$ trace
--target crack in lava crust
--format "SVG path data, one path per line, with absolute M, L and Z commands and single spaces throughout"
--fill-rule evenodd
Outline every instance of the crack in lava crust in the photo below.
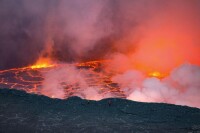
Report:
M 0 88 L 6 88 L 22 90 L 26 91 L 28 93 L 42 94 L 41 90 L 43 86 L 42 84 L 44 80 L 44 75 L 48 72 L 56 68 L 62 67 L 65 65 L 59 64 L 52 67 L 36 69 L 34 69 L 30 67 L 21 68 L 17 68 L 6 70 L 0 71 Z M 70 65 L 76 66 L 77 70 L 81 72 L 82 70 L 86 71 L 86 77 L 85 81 L 86 81 L 89 87 L 99 87 L 99 91 L 100 95 L 112 94 L 116 97 L 121 98 L 125 98 L 125 94 L 121 91 L 117 83 L 113 83 L 111 79 L 114 74 L 111 72 L 106 72 L 103 68 L 105 61 L 92 61 L 90 62 L 86 62 L 82 63 L 72 64 Z M 67 98 L 73 96 L 80 96 L 81 94 L 79 85 L 75 83 L 73 84 L 66 84 L 64 81 L 60 84 L 63 86 L 65 94 L 65 98 Z

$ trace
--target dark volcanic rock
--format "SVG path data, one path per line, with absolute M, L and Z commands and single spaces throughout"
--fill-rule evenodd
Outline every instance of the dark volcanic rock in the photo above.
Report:
M 72 97 L 66 100 L 52 99 L 44 96 L 40 96 L 32 94 L 28 94 L 22 91 L 13 90 L 5 89 L 0 89 L 0 133 L 21 132 L 27 133 L 38 132 L 64 132 L 68 133 L 73 132 L 91 132 L 89 133 L 97 132 L 102 133 L 106 132 L 111 133 L 116 132 L 132 132 L 134 133 L 139 132 L 143 133 L 148 132 L 158 132 L 156 133 L 168 132 L 172 133 L 174 132 L 189 133 L 187 132 L 196 133 L 200 133 L 200 109 L 183 106 L 179 106 L 166 104 L 150 103 L 144 103 L 136 102 L 120 99 L 107 99 L 99 101 L 98 102 L 94 101 L 83 100 L 77 97 Z

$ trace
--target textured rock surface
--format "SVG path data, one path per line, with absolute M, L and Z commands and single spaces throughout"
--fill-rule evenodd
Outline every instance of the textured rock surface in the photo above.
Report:
M 166 132 L 180 132 L 182 133 L 187 132 L 195 133 L 200 133 L 200 109 L 166 104 L 148 103 L 144 103 L 136 102 L 120 99 L 107 99 L 96 102 L 97 101 L 91 101 L 83 100 L 77 97 L 73 97 L 66 100 L 52 99 L 44 96 L 40 96 L 26 93 L 21 91 L 5 89 L 0 89 L 0 133 L 19 132 L 24 132 L 28 133 L 37 132 L 64 132 L 68 133 L 73 132 L 97 132 L 102 133 L 106 132 L 110 133 L 117 132 L 132 132 L 134 133 L 139 132 L 143 133 L 148 132 L 155 132 L 159 133 Z

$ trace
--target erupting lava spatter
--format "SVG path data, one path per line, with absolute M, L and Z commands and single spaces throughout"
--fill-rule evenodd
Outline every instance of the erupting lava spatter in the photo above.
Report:
M 37 69 L 44 68 L 53 67 L 56 65 L 50 62 L 52 61 L 48 58 L 40 57 L 38 61 L 36 62 L 37 63 L 31 66 L 29 66 L 33 69 Z
M 155 71 L 148 74 L 149 77 L 155 77 L 161 79 L 165 77 L 166 75 L 163 74 L 157 71 Z

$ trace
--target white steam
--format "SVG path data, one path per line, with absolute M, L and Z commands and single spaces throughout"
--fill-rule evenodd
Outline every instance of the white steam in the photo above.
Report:
M 63 99 L 65 97 L 65 93 L 64 88 L 65 90 L 65 85 L 73 85 L 77 84 L 82 88 L 87 87 L 87 85 L 84 81 L 83 77 L 82 77 L 81 73 L 78 72 L 74 66 L 70 65 L 65 65 L 65 66 L 61 68 L 57 68 L 52 70 L 48 72 L 44 75 L 46 77 L 44 77 L 45 79 L 43 83 L 43 88 L 41 92 L 41 93 L 46 95 L 50 97 L 58 98 L 62 98 Z M 71 86 L 74 87 L 76 86 Z
M 164 79 L 161 80 L 156 78 L 146 78 L 138 81 L 138 76 L 139 78 L 141 74 L 136 74 L 132 72 L 127 72 L 123 74 L 115 76 L 114 81 L 120 84 L 120 85 L 125 92 L 128 90 L 132 92 L 127 94 L 127 99 L 144 102 L 154 102 L 169 103 L 181 105 L 186 105 L 196 107 L 200 107 L 200 96 L 199 98 L 200 90 L 200 67 L 193 65 L 188 64 L 184 64 L 172 71 L 170 75 Z
M 147 102 L 169 103 L 174 104 L 191 106 L 200 108 L 200 96 L 199 98 L 200 90 L 200 67 L 194 65 L 188 64 L 184 64 L 174 69 L 168 76 L 163 79 L 159 79 L 154 77 L 148 77 L 139 71 L 135 70 L 129 70 L 123 73 L 115 75 L 112 79 L 113 83 L 117 83 L 120 87 L 120 91 L 123 92 L 127 99 L 136 101 Z M 118 96 L 109 92 L 109 91 L 105 94 L 101 92 L 102 85 L 91 87 L 88 83 L 88 74 L 91 75 L 90 71 L 84 69 L 80 70 L 75 67 L 71 65 L 67 64 L 57 68 L 50 71 L 45 74 L 45 79 L 43 83 L 43 88 L 41 93 L 50 97 L 64 99 L 67 92 L 74 93 L 70 96 L 78 96 L 85 99 L 94 100 L 100 100 L 106 98 L 113 97 L 113 98 Z
M 58 98 L 62 99 L 66 98 L 66 94 L 68 96 L 79 96 L 79 97 L 91 100 L 102 100 L 100 99 L 111 97 L 111 95 L 107 94 L 102 94 L 100 88 L 102 88 L 102 86 L 100 85 L 98 85 L 91 87 L 88 82 L 88 75 L 92 74 L 87 70 L 80 70 L 75 67 L 75 66 L 68 64 L 64 64 L 57 68 L 51 70 L 44 74 L 44 79 L 43 86 L 41 92 L 43 94 L 50 97 L 54 98 Z

